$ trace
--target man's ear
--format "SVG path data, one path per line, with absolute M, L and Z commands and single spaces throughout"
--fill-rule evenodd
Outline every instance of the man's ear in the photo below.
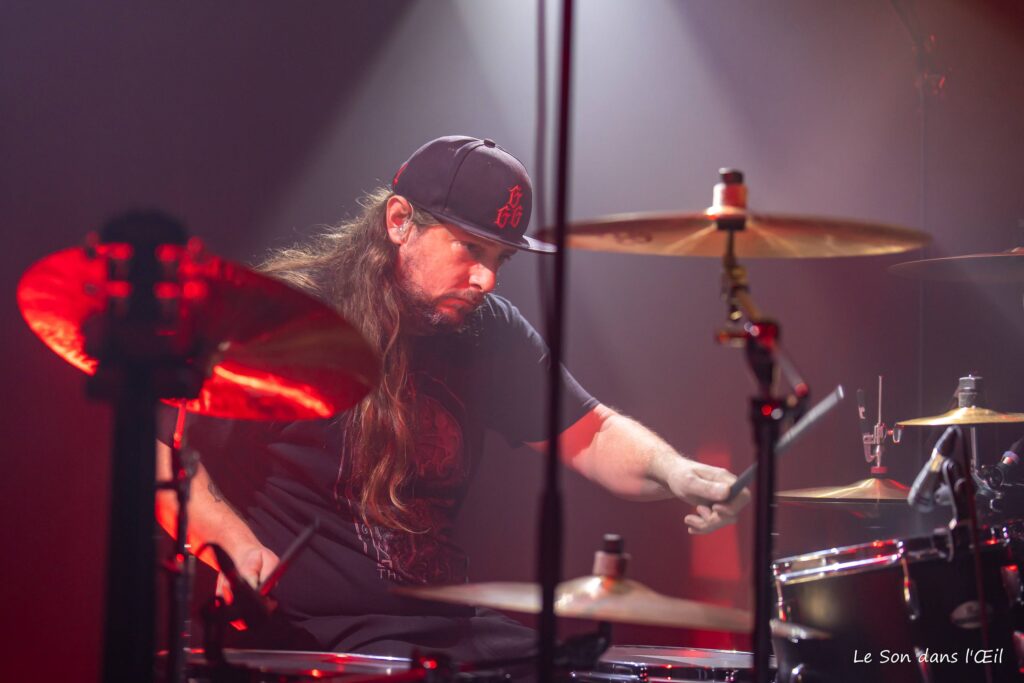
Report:
M 385 222 L 390 241 L 398 246 L 408 241 L 413 226 L 412 219 L 413 210 L 411 204 L 403 197 L 399 195 L 392 195 L 387 201 L 386 205 Z

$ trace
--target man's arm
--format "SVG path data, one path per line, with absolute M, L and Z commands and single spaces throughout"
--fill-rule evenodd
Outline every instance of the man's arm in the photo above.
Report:
M 200 462 L 192 479 L 188 511 L 189 515 L 188 540 L 194 551 L 204 543 L 213 542 L 221 546 L 234 561 L 241 575 L 255 587 L 266 578 L 278 562 L 277 556 L 261 544 L 245 522 L 223 496 Z M 172 537 L 176 535 L 177 497 L 173 491 L 159 490 L 156 499 L 156 514 L 158 522 Z M 167 445 L 157 442 L 157 480 L 166 481 L 172 478 L 171 451 Z M 213 552 L 208 550 L 198 557 L 212 567 L 219 570 Z M 218 579 L 217 593 L 230 597 L 230 591 L 222 574 Z
M 561 434 L 559 438 L 563 459 L 580 473 L 621 497 L 640 500 L 655 500 L 676 497 L 696 507 L 696 511 L 684 517 L 691 533 L 707 533 L 735 521 L 738 511 L 749 502 L 750 494 L 746 490 L 731 503 L 723 503 L 735 476 L 727 470 L 693 461 L 683 456 L 653 432 L 636 421 L 599 404 Z M 546 441 L 526 444 L 539 452 L 546 452 Z

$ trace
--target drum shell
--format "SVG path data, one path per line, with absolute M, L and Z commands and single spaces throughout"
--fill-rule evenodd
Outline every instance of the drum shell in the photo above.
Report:
M 887 540 L 782 559 L 773 565 L 780 618 L 831 633 L 828 643 L 775 643 L 787 669 L 803 660 L 808 670 L 805 680 L 904 682 L 926 680 L 941 683 L 947 681 L 984 680 L 983 664 L 965 662 L 968 648 L 975 652 L 983 648 L 982 634 L 976 620 L 977 610 L 974 560 L 967 543 L 954 544 L 946 533 L 929 537 Z M 1020 628 L 1020 589 L 1007 579 L 1019 573 L 1012 542 L 998 530 L 985 530 L 981 556 L 990 632 L 989 648 L 1002 651 L 1001 663 L 993 665 L 994 681 L 1019 680 L 1013 633 Z M 927 659 L 956 656 L 956 662 L 919 662 L 921 654 Z

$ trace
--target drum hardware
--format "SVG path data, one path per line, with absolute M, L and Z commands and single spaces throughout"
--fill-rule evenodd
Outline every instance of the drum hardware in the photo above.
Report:
M 871 470 L 872 475 L 887 474 L 887 469 L 882 463 L 886 439 L 890 438 L 893 444 L 899 444 L 902 434 L 902 429 L 898 426 L 890 429 L 884 422 L 882 416 L 883 376 L 878 375 L 878 416 L 876 424 L 872 427 L 866 417 L 866 409 L 863 390 L 858 389 L 857 393 L 858 405 L 858 411 L 861 428 L 865 459 L 868 463 L 873 463 Z
M 131 267 L 133 252 L 138 259 L 145 248 L 133 249 L 125 242 L 67 249 L 41 259 L 27 270 L 18 284 L 18 305 L 29 327 L 55 353 L 90 376 L 91 392 L 113 379 L 111 372 L 101 372 L 100 343 L 113 335 L 102 330 L 104 321 L 115 312 L 135 307 L 135 297 L 152 293 L 152 315 L 161 335 L 158 342 L 145 346 L 140 338 L 143 331 L 136 325 L 114 351 L 126 354 L 156 354 L 159 348 L 189 358 L 188 371 L 199 373 L 198 380 L 162 365 L 159 369 L 160 382 L 171 385 L 171 403 L 196 381 L 200 383 L 197 397 L 186 402 L 188 412 L 215 417 L 264 420 L 293 420 L 329 417 L 355 404 L 376 384 L 380 367 L 369 346 L 349 323 L 327 306 L 283 283 L 207 253 L 197 239 L 185 245 L 162 245 L 153 266 L 157 280 L 134 289 L 128 281 L 113 276 Z
M 910 571 L 907 557 L 905 555 L 900 557 L 900 564 L 903 574 L 903 595 L 908 617 L 911 621 L 915 621 L 919 619 L 921 614 L 921 608 L 918 590 L 916 584 L 910 576 Z
M 971 374 L 960 378 L 957 389 L 954 394 L 957 402 L 957 407 L 941 415 L 904 420 L 898 423 L 899 426 L 943 426 L 960 425 L 972 427 L 984 424 L 1024 423 L 1024 413 L 1002 413 L 977 405 L 982 392 L 983 378 Z
M 668 683 L 672 682 L 687 683 L 695 681 L 715 681 L 723 683 L 749 683 L 752 679 L 753 656 L 750 652 L 681 647 L 662 647 L 629 645 L 611 647 L 594 666 L 583 670 L 575 670 L 572 674 L 572 680 L 594 683 Z M 815 637 L 810 630 L 794 624 L 772 621 L 773 637 L 778 627 L 780 634 L 802 634 L 808 637 Z M 776 666 L 774 657 L 770 660 L 773 674 Z
M 799 419 L 806 407 L 808 388 L 780 348 L 778 323 L 762 315 L 750 296 L 746 273 L 736 258 L 783 257 L 831 257 L 894 253 L 921 247 L 930 241 L 928 234 L 891 226 L 826 219 L 760 215 L 747 211 L 747 192 L 741 172 L 724 168 L 714 191 L 712 207 L 700 214 L 624 214 L 571 225 L 564 239 L 568 247 L 623 253 L 722 257 L 722 291 L 727 304 L 728 326 L 718 333 L 719 343 L 743 346 L 758 388 L 749 408 L 757 452 L 757 500 L 754 562 L 755 622 L 754 645 L 758 681 L 767 681 L 768 628 L 771 606 L 766 590 L 771 558 L 772 505 L 774 485 L 774 461 L 781 423 L 785 419 Z M 773 394 L 776 371 L 780 371 L 794 391 L 787 399 Z M 541 236 L 552 242 L 553 231 L 547 230 Z
M 803 643 L 796 650 L 774 638 L 780 661 L 780 681 L 785 670 L 793 674 L 801 662 L 810 660 L 821 681 L 895 681 L 916 680 L 916 658 L 878 662 L 879 652 L 884 649 L 894 653 L 958 653 L 959 663 L 929 664 L 933 682 L 978 680 L 981 662 L 964 663 L 965 648 L 1003 650 L 1005 660 L 993 663 L 993 681 L 1019 680 L 1013 652 L 1013 633 L 1020 625 L 1019 584 L 1011 579 L 1018 571 L 1007 530 L 995 531 L 978 546 L 987 598 L 979 600 L 973 576 L 974 553 L 967 552 L 970 541 L 967 534 L 946 530 L 933 536 L 880 541 L 781 559 L 773 565 L 780 608 L 785 619 L 830 633 L 832 641 Z M 872 652 L 876 661 L 850 666 L 853 652 Z M 986 649 L 982 617 L 990 624 L 990 641 Z
M 734 217 L 745 216 L 746 228 L 735 235 L 734 253 L 740 258 L 824 258 L 892 254 L 921 248 L 932 240 L 928 233 L 895 226 L 829 218 L 747 212 L 732 211 Z M 701 213 L 627 213 L 571 223 L 565 242 L 569 248 L 616 253 L 690 257 L 707 257 L 720 258 L 726 246 L 727 238 L 718 227 L 719 205 Z M 544 230 L 538 236 L 553 243 L 553 230 Z
M 563 617 L 598 620 L 603 622 L 705 629 L 732 632 L 747 632 L 751 626 L 750 614 L 742 610 L 675 598 L 658 593 L 640 583 L 624 577 L 628 556 L 621 552 L 621 537 L 607 535 L 604 549 L 595 553 L 594 574 L 563 582 L 557 588 L 555 605 L 556 615 Z M 488 582 L 484 583 L 437 586 L 395 587 L 392 592 L 421 599 L 446 603 L 488 607 L 496 609 L 535 614 L 540 612 L 540 588 L 536 583 Z
M 1011 597 L 1012 602 L 1016 605 L 1024 605 L 1024 583 L 1021 578 L 1019 565 L 1014 564 L 1001 568 L 1001 574 L 1003 585 L 1007 595 Z
M 931 456 L 915 481 L 907 502 L 924 510 L 930 509 L 940 479 L 945 482 L 953 509 L 952 519 L 949 524 L 950 552 L 955 553 L 957 547 L 966 544 L 971 550 L 973 576 L 975 585 L 974 600 L 968 600 L 952 610 L 950 617 L 955 625 L 970 627 L 975 623 L 980 627 L 982 648 L 989 649 L 992 641 L 990 606 L 986 596 L 987 590 L 982 555 L 983 551 L 976 504 L 977 482 L 981 481 L 977 473 L 977 436 L 974 422 L 969 427 L 971 437 L 969 447 L 962 436 L 963 427 L 957 424 L 948 426 L 934 448 Z M 982 378 L 969 375 L 960 379 L 956 393 L 959 409 L 974 408 L 982 386 Z M 961 444 L 960 452 L 962 462 L 958 465 L 951 456 L 957 441 Z M 986 680 L 992 681 L 992 663 L 985 663 Z M 1005 594 L 1005 578 L 1000 570 L 1001 586 Z M 1016 599 L 1010 594 L 1007 601 L 1011 603 Z
M 883 476 L 889 470 L 882 464 L 886 439 L 898 444 L 903 431 L 898 427 L 890 428 L 883 422 L 882 413 L 883 377 L 879 375 L 878 390 L 878 419 L 873 427 L 867 419 L 864 392 L 861 388 L 857 392 L 857 402 L 865 460 L 873 465 L 870 470 L 871 477 L 846 485 L 787 490 L 778 492 L 775 499 L 780 503 L 813 504 L 826 504 L 854 509 L 867 505 L 896 505 L 905 502 L 909 488 L 901 483 Z
M 379 376 L 378 362 L 367 344 L 355 330 L 331 309 L 286 285 L 210 255 L 173 218 L 157 212 L 135 212 L 112 219 L 82 247 L 57 252 L 33 264 L 20 279 L 17 292 L 19 308 L 29 327 L 51 350 L 90 376 L 86 386 L 89 395 L 115 405 L 112 469 L 111 520 L 103 662 L 104 681 L 149 680 L 153 672 L 155 597 L 152 570 L 156 564 L 154 535 L 139 521 L 152 515 L 155 460 L 150 454 L 157 437 L 155 407 L 162 400 L 210 416 L 254 419 L 327 417 L 351 406 L 369 391 Z M 184 680 L 183 647 L 188 635 L 189 561 L 187 554 L 187 498 L 196 455 L 182 445 L 183 414 L 180 410 L 172 446 L 172 481 L 159 482 L 156 487 L 176 491 L 179 504 L 174 558 L 165 564 L 171 576 L 168 681 Z
M 974 406 L 953 409 L 940 415 L 905 420 L 900 422 L 900 426 L 935 426 L 997 424 L 1014 423 L 1024 422 L 1024 413 L 1002 413 L 990 409 Z
M 844 388 L 840 385 L 806 413 L 789 429 L 782 436 L 776 446 L 776 457 L 781 455 L 816 423 L 840 403 L 845 397 Z M 747 486 L 752 482 L 756 473 L 757 463 L 755 462 L 746 468 L 737 478 L 730 488 L 727 501 L 731 501 Z

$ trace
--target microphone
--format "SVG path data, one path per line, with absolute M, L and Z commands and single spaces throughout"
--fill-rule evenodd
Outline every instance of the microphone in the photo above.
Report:
M 1022 473 L 1020 466 L 1024 452 L 1024 436 L 1012 445 L 1003 454 L 999 462 L 988 471 L 987 476 L 989 485 L 996 489 L 1006 487 L 1016 483 L 1021 479 Z
M 942 469 L 956 444 L 958 432 L 956 426 L 949 426 L 936 443 L 929 459 L 916 478 L 907 498 L 908 504 L 926 513 L 934 508 L 936 490 L 940 482 Z

